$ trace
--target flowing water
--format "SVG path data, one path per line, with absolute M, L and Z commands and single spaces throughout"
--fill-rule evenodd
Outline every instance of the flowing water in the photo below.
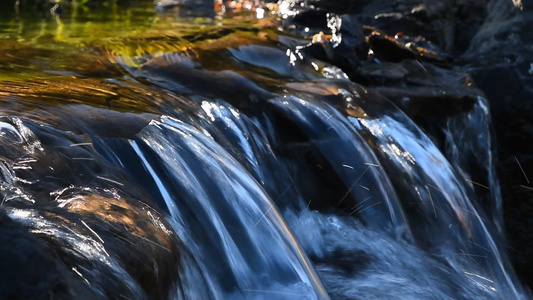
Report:
M 51 259 L 54 267 L 36 273 L 45 291 L 53 287 L 56 294 L 79 299 L 524 299 L 531 297 L 516 278 L 505 253 L 498 182 L 494 172 L 488 106 L 481 97 L 470 112 L 458 114 L 437 122 L 437 131 L 423 130 L 387 99 L 347 79 L 339 69 L 301 55 L 296 48 L 308 42 L 303 38 L 278 29 L 272 18 L 260 19 L 244 14 L 224 19 L 186 5 L 163 10 L 150 2 L 80 2 L 61 11 L 39 10 L 23 1 L 18 7 L 6 4 L 0 19 L 0 192 L 2 196 L 0 220 L 5 228 L 20 228 L 31 234 L 25 247 L 37 248 L 50 257 L 35 262 L 44 266 Z M 0 295 L 41 300 L 19 281 L 22 290 L 0 287 Z M 51 275 L 54 271 L 62 282 L 59 288 Z

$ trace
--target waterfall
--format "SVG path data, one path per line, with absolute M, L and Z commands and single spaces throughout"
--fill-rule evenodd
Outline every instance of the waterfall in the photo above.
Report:
M 154 119 L 132 138 L 122 139 L 95 136 L 83 141 L 83 136 L 13 118 L 2 122 L 4 204 L 21 202 L 7 210 L 9 216 L 32 229 L 33 234 L 55 237 L 79 255 L 103 265 L 81 274 L 94 285 L 99 281 L 94 271 L 120 277 L 132 294 L 142 290 L 91 231 L 75 232 L 45 216 L 39 208 L 31 208 L 39 198 L 37 185 L 57 188 L 50 191 L 53 201 L 39 205 L 53 209 L 68 207 L 88 194 L 104 194 L 103 199 L 118 200 L 124 192 L 133 197 L 137 188 L 151 195 L 158 208 L 166 212 L 167 230 L 174 232 L 181 255 L 178 292 L 183 298 L 304 299 L 359 297 L 395 298 L 399 295 L 406 299 L 434 298 L 443 299 L 498 299 L 505 295 L 521 296 L 499 244 L 497 232 L 476 201 L 472 185 L 418 127 L 393 105 L 358 103 L 355 84 L 352 91 L 343 95 L 366 112 L 360 117 L 345 115 L 328 103 L 294 96 L 283 96 L 269 100 L 261 114 L 250 118 L 225 101 L 199 101 L 195 118 L 162 117 Z M 40 173 L 69 161 L 93 164 L 90 169 L 54 170 L 57 174 L 43 177 Z M 57 180 L 69 180 L 74 180 L 63 190 Z M 46 161 L 55 155 L 59 161 Z
M 155 38 L 125 39 L 92 49 L 106 58 L 104 77 L 92 80 L 81 76 L 75 80 L 46 83 L 49 91 L 33 81 L 2 84 L 0 128 L 0 223 L 25 233 L 19 238 L 41 255 L 55 275 L 41 285 L 67 298 L 88 299 L 523 299 L 531 297 L 518 281 L 506 257 L 501 216 L 502 207 L 495 167 L 487 101 L 479 96 L 472 110 L 418 124 L 387 98 L 347 79 L 343 71 L 297 52 L 300 38 L 270 30 L 230 28 L 215 42 L 211 34 L 192 36 L 198 44 L 188 44 L 170 34 Z M 53 84 L 71 87 L 71 93 L 64 93 Z M 24 263 L 23 251 L 16 262 Z

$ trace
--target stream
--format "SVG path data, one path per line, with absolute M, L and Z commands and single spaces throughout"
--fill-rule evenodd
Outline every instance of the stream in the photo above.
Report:
M 39 9 L 23 1 L 17 6 L 3 3 L 0 15 L 0 197 L 0 299 L 456 299 L 531 299 L 529 292 L 517 279 L 506 253 L 502 224 L 499 180 L 495 174 L 489 107 L 482 95 L 473 95 L 463 109 L 440 115 L 431 128 L 423 126 L 398 103 L 351 79 L 341 68 L 301 51 L 312 37 L 282 28 L 275 12 L 262 11 L 217 15 L 210 9 L 188 5 L 163 8 L 150 1 L 74 1 L 75 5 Z

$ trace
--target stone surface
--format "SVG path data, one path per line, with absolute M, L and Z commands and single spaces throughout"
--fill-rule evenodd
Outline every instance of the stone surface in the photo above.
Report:
M 360 75 L 368 80 L 368 87 L 386 96 L 413 118 L 433 116 L 448 116 L 469 111 L 482 93 L 474 86 L 470 77 L 465 73 L 447 71 L 427 63 L 409 59 L 398 63 L 386 62 L 379 64 L 371 64 L 361 67 L 358 71 Z
M 496 135 L 498 155 L 498 172 L 501 182 L 508 247 L 516 269 L 525 283 L 533 287 L 533 153 L 530 146 L 533 140 L 533 30 L 533 2 L 516 0 L 315 0 L 287 0 L 281 2 L 299 11 L 290 24 L 310 29 L 310 37 L 324 30 L 325 42 L 312 43 L 306 48 L 315 57 L 340 67 L 351 79 L 387 96 L 413 118 L 429 118 L 447 116 L 468 110 L 479 93 L 476 86 L 482 90 L 490 103 Z M 43 241 L 31 236 L 23 226 L 15 223 L 0 210 L 0 258 L 14 256 L 14 261 L 0 260 L 0 268 L 10 270 L 11 278 L 2 278 L 7 283 L 0 292 L 0 298 L 16 299 L 9 288 L 16 290 L 20 278 L 33 282 L 33 275 L 48 272 L 55 274 L 18 297 L 22 299 L 32 298 L 43 291 L 57 291 L 56 299 L 93 298 L 92 291 L 78 287 L 84 284 Z M 202 84 L 217 76 L 225 76 L 224 84 L 212 88 L 217 94 L 233 98 L 236 91 L 243 92 L 245 98 L 251 92 L 268 98 L 269 94 L 237 74 L 200 71 L 194 69 L 174 70 L 167 69 L 163 58 L 152 60 L 144 69 L 165 71 L 164 75 L 191 80 L 196 78 Z M 153 278 L 144 278 L 143 274 L 157 272 L 131 258 L 127 263 L 140 268 L 130 270 L 146 288 L 154 285 Z M 101 213 L 109 211 L 109 207 L 95 207 L 90 211 L 73 211 L 83 216 L 90 226 L 97 225 Z M 118 234 L 146 248 L 151 247 L 131 234 L 132 227 Z M 421 35 L 436 48 L 431 48 L 427 44 L 413 48 L 406 45 Z M 33 5 L 42 5 L 43 15 L 50 15 L 51 2 L 35 0 Z M 164 258 L 160 248 L 151 248 L 153 253 L 162 261 L 178 259 L 174 254 Z M 450 55 L 451 59 L 429 59 L 428 53 Z M 57 81 L 50 95 L 62 92 L 61 82 Z M 101 105 L 113 104 L 115 99 L 106 94 Z M 99 233 L 104 237 L 116 233 L 101 227 Z M 28 90 L 38 89 L 38 85 L 26 82 L 24 88 Z M 169 242 L 157 235 L 149 235 L 154 241 Z M 18 247 L 4 248 L 7 241 L 14 241 Z M 360 25 L 368 25 L 378 30 L 363 31 Z M 4 92 L 20 88 L 19 84 L 4 88 Z M 86 81 L 87 85 L 98 87 L 104 83 Z M 12 7 L 7 0 L 0 4 L 1 8 Z M 35 268 L 19 269 L 21 265 L 35 266 Z M 12 253 L 13 248 L 23 248 L 22 252 Z M 70 292 L 71 288 L 82 292 L 74 295 Z M 367 56 L 367 48 L 371 48 L 374 54 Z M 25 64 L 26 57 L 15 62 Z M 90 203 L 96 205 L 95 199 L 88 197 Z M 162 291 L 154 291 L 154 297 L 158 297 Z M 97 73 L 100 68 L 88 68 Z M 466 70 L 471 76 L 461 73 Z M 140 256 L 148 254 L 138 251 Z M 24 4 L 32 1 L 20 1 Z
M 0 299 L 56 299 L 60 300 L 75 299 L 93 299 L 97 297 L 85 284 L 80 277 L 66 267 L 54 251 L 48 248 L 46 244 L 27 231 L 24 227 L 11 219 L 0 209 L 0 268 L 2 272 L 0 290 Z
M 464 69 L 470 72 L 475 82 L 484 92 L 490 104 L 496 136 L 499 159 L 497 169 L 501 184 L 504 213 L 504 220 L 510 256 L 518 274 L 529 287 L 533 287 L 533 185 L 531 181 L 533 176 L 533 157 L 531 147 L 533 143 L 533 78 L 533 35 L 531 29 L 533 25 L 533 6 L 530 1 L 523 1 L 520 10 L 519 1 L 492 0 L 487 7 L 487 17 L 484 23 L 473 39 L 469 48 L 460 58 L 461 63 L 465 64 Z
M 349 14 L 364 26 L 372 26 L 364 30 L 372 54 L 351 69 L 340 66 L 351 79 L 387 96 L 413 118 L 426 118 L 422 125 L 427 125 L 428 118 L 448 115 L 467 110 L 476 96 L 483 95 L 489 100 L 496 137 L 498 157 L 497 171 L 501 182 L 505 226 L 510 256 L 519 275 L 526 284 L 533 288 L 533 157 L 530 145 L 533 144 L 533 34 L 533 2 L 516 0 L 389 0 L 381 1 L 315 0 L 301 1 L 291 0 L 292 7 L 302 2 L 306 8 L 319 8 L 321 17 L 329 11 L 338 14 Z M 421 35 L 431 46 L 426 45 L 421 48 L 441 55 L 441 60 L 429 60 L 407 44 L 403 37 L 413 39 Z M 335 60 L 325 60 L 335 65 Z
M 340 0 L 336 1 L 316 0 L 309 0 L 309 4 L 340 14 L 355 14 L 361 24 L 373 26 L 391 35 L 400 32 L 413 36 L 421 35 L 438 45 L 449 53 L 461 53 L 466 50 L 471 39 L 482 24 L 486 14 L 485 8 L 488 0 L 459 0 L 455 1 L 449 0 L 414 0 L 356 1 Z

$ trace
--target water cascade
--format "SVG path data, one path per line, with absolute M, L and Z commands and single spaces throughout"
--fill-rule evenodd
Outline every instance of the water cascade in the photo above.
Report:
M 39 252 L 34 273 L 42 275 L 52 269 L 54 274 L 26 294 L 25 299 L 33 299 L 42 287 L 62 299 L 304 299 L 524 299 L 530 297 L 517 280 L 505 254 L 501 220 L 501 200 L 494 168 L 487 100 L 479 96 L 470 110 L 435 120 L 432 126 L 421 127 L 388 98 L 351 81 L 340 69 L 299 52 L 305 38 L 278 30 L 273 25 L 200 24 L 210 29 L 185 28 L 181 31 L 174 30 L 181 20 L 159 10 L 160 23 L 150 24 L 144 35 L 97 38 L 81 46 L 52 39 L 53 48 L 12 40 L 13 32 L 3 28 L 0 34 L 21 50 L 36 67 L 24 66 L 13 53 L 0 67 L 19 76 L 0 77 L 0 155 L 1 231 L 23 231 L 19 247 L 29 248 L 21 252 L 2 248 L 2 254 L 11 254 L 22 263 L 32 248 Z M 62 29 L 83 35 L 89 34 L 77 24 L 65 22 Z M 0 289 L 2 297 L 21 287 L 22 281 Z M 11 48 L 0 45 L 3 54 Z M 49 40 L 45 33 L 39 39 Z

